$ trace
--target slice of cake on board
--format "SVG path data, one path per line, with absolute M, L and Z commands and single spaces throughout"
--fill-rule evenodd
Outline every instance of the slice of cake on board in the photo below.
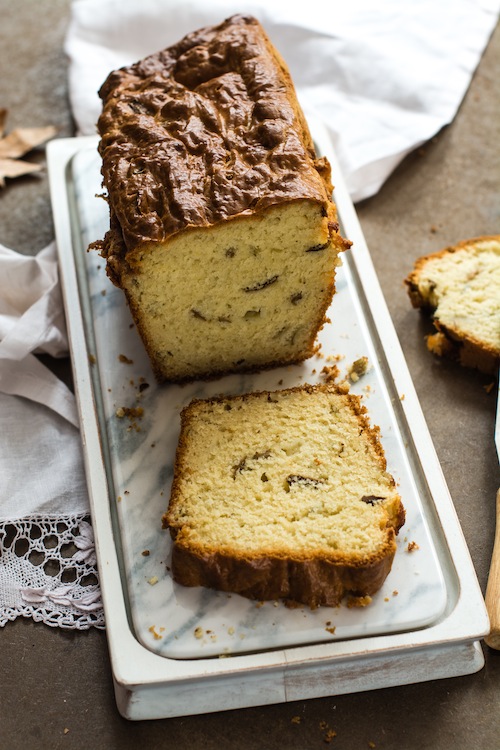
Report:
M 339 391 L 335 385 L 327 384 L 194 401 L 183 410 L 170 503 L 163 520 L 173 539 L 172 566 L 173 579 L 186 586 L 203 586 L 238 594 L 257 600 L 283 600 L 315 608 L 322 605 L 337 606 L 346 594 L 361 597 L 375 595 L 390 572 L 396 549 L 395 538 L 406 517 L 393 477 L 388 473 L 378 428 L 372 426 L 358 396 Z
M 427 338 L 427 346 L 431 352 L 457 360 L 461 365 L 478 369 L 487 374 L 496 374 L 500 365 L 500 235 L 470 239 L 432 254 L 418 258 L 413 270 L 405 280 L 412 305 L 430 313 L 437 332 Z

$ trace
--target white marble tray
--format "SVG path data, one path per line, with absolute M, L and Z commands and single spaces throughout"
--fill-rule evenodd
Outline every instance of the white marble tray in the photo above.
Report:
M 160 692 L 180 669 L 196 681 L 214 672 L 221 690 L 240 659 L 244 670 L 261 668 L 271 659 L 278 684 L 283 666 L 303 651 L 318 649 L 322 660 L 347 650 L 350 654 L 385 651 L 387 643 L 447 645 L 458 638 L 454 628 L 434 642 L 433 635 L 456 611 L 464 590 L 464 576 L 475 606 L 461 622 L 461 643 L 468 655 L 462 667 L 455 660 L 453 674 L 479 669 L 482 663 L 473 641 L 488 630 L 484 604 L 436 458 L 355 215 L 322 129 L 315 127 L 319 148 L 334 162 L 335 194 L 344 234 L 355 241 L 338 274 L 336 294 L 329 315 L 332 322 L 321 332 L 321 353 L 302 365 L 185 386 L 157 386 L 121 293 L 107 280 L 102 259 L 94 252 L 86 253 L 88 243 L 103 236 L 108 220 L 107 204 L 95 195 L 101 191 L 96 139 L 67 139 L 52 143 L 49 159 L 54 212 L 88 474 L 109 639 L 119 649 L 114 664 L 115 683 L 120 687 L 131 680 L 117 674 L 137 667 L 127 661 L 119 635 L 124 635 L 153 660 L 160 677 L 144 676 L 141 685 L 156 686 Z M 321 370 L 335 359 L 341 372 L 360 356 L 367 355 L 371 369 L 351 388 L 362 395 L 374 423 L 379 424 L 390 470 L 397 480 L 407 513 L 391 575 L 367 609 L 288 609 L 277 601 L 260 605 L 242 598 L 204 589 L 187 589 L 174 584 L 168 572 L 170 542 L 168 532 L 161 530 L 161 515 L 167 506 L 179 425 L 179 411 L 191 398 L 261 389 L 273 389 L 322 380 Z M 148 709 L 160 716 L 223 708 L 215 690 L 211 699 L 180 708 Z M 142 418 L 116 417 L 122 408 L 143 408 Z M 271 702 L 264 695 L 243 697 L 236 705 Z M 135 717 L 130 707 L 121 711 L 131 718 L 144 718 L 144 706 Z M 406 681 L 433 677 L 427 668 L 420 678 L 408 673 Z M 455 561 L 450 536 L 458 547 L 460 566 Z M 126 624 L 117 617 L 117 599 Z M 409 553 L 408 544 L 414 541 L 419 548 Z M 443 508 L 449 519 L 442 523 Z

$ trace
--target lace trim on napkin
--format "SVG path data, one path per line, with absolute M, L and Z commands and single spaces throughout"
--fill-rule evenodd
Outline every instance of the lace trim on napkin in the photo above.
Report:
M 74 515 L 54 518 L 44 517 L 11 520 L 0 523 L 0 627 L 22 615 L 54 627 L 83 630 L 91 627 L 104 628 L 104 618 L 96 562 L 93 533 L 88 515 Z

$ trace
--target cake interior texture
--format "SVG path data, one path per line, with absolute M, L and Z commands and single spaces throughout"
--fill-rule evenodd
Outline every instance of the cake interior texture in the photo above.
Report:
M 335 271 L 340 253 L 351 245 L 340 234 L 327 159 L 318 158 L 287 67 L 255 18 L 235 15 L 218 25 L 193 32 L 171 47 L 111 74 L 100 89 L 104 109 L 98 121 L 103 180 L 110 209 L 110 228 L 104 240 L 93 243 L 105 258 L 108 275 L 124 292 L 158 380 L 180 381 L 301 361 L 314 353 L 316 337 L 335 290 Z
M 194 401 L 184 412 L 170 504 L 163 523 L 170 528 L 173 538 L 173 578 L 186 585 L 206 585 L 260 599 L 284 598 L 314 607 L 323 604 L 336 606 L 346 593 L 369 596 L 379 589 L 390 570 L 396 548 L 395 537 L 404 520 L 404 510 L 392 476 L 386 470 L 386 462 L 377 429 L 372 427 L 358 398 L 329 386 L 312 386 L 205 401 Z
M 145 246 L 135 262 L 138 271 L 122 275 L 122 282 L 132 311 L 159 373 L 167 372 L 179 379 L 261 366 L 276 365 L 304 359 L 313 353 L 316 337 L 333 294 L 335 259 L 328 237 L 328 229 L 320 214 L 320 207 L 310 203 L 298 201 L 276 210 L 272 208 L 255 218 L 242 217 L 226 223 L 217 230 L 191 230 L 173 238 L 170 243 Z
M 419 259 L 413 272 L 406 281 L 413 305 L 431 312 L 438 334 L 430 338 L 429 348 L 435 352 L 455 356 L 465 365 L 474 366 L 486 372 L 495 372 L 500 363 L 500 235 L 466 240 L 458 245 Z

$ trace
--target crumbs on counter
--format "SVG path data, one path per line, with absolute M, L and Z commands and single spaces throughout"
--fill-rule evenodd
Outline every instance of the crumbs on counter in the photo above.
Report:
M 414 541 L 412 541 L 408 543 L 407 547 L 407 551 L 410 553 L 419 549 L 419 545 Z
M 293 724 L 300 724 L 301 722 L 301 717 L 298 715 L 296 715 L 292 717 L 291 722 Z
M 154 576 L 148 579 L 148 584 L 152 586 L 156 585 L 157 584 L 159 580 L 157 576 Z
M 337 732 L 330 727 L 326 721 L 321 721 L 319 727 L 324 732 L 323 741 L 328 744 L 337 736 Z
M 91 354 L 89 354 L 88 357 L 89 362 L 91 365 L 95 365 L 97 360 L 96 359 L 95 355 Z
M 150 550 L 148 549 L 144 549 L 141 554 L 146 557 L 150 555 Z

